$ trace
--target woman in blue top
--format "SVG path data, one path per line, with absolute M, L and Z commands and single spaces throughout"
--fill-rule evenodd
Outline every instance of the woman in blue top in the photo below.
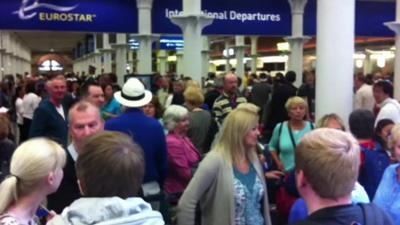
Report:
M 382 178 L 375 195 L 373 202 L 385 211 L 391 216 L 393 220 L 396 225 L 400 225 L 400 163 L 396 163 L 388 167 L 385 171 Z M 392 144 L 394 155 L 399 162 L 400 160 L 400 124 L 394 126 L 391 132 L 392 138 Z
M 101 110 L 101 113 L 104 120 L 106 120 L 117 117 L 118 116 L 121 114 L 121 107 L 120 103 L 117 102 L 113 96 L 114 92 L 114 90 L 112 84 L 107 84 L 103 86 L 102 87 L 104 93 L 105 103 Z
M 305 120 L 307 114 L 308 108 L 307 102 L 303 98 L 295 96 L 288 99 L 285 105 L 288 115 L 290 119 L 281 123 L 277 124 L 274 129 L 272 137 L 269 144 L 269 148 L 271 152 L 272 157 L 277 166 L 279 170 L 287 172 L 294 169 L 294 163 L 295 149 L 298 144 L 304 135 L 311 131 L 314 126 L 312 123 Z

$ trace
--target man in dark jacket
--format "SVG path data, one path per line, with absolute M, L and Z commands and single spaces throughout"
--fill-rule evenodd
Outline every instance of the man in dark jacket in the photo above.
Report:
M 37 109 L 35 110 L 30 129 L 29 133 L 29 137 L 46 137 L 52 139 L 57 142 L 66 149 L 68 137 L 68 124 L 66 116 L 66 111 L 62 103 L 66 93 L 66 79 L 61 75 L 59 75 L 47 82 L 47 90 L 50 95 L 48 99 L 44 99 L 39 105 Z

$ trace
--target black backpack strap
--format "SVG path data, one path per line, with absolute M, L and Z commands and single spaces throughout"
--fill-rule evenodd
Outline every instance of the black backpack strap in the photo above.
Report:
M 285 122 L 285 121 L 281 123 L 278 131 L 278 139 L 279 141 L 280 140 L 283 127 L 283 126 Z M 276 150 L 276 151 L 279 156 L 280 152 L 280 142 L 278 141 L 277 149 Z
M 363 213 L 364 219 L 364 224 L 362 225 L 384 225 L 385 222 L 382 213 L 382 211 L 375 205 L 373 203 L 365 204 L 360 203 L 359 205 L 361 208 Z

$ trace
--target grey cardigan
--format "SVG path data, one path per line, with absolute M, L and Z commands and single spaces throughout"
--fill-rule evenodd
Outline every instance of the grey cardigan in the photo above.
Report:
M 177 214 L 178 221 L 178 225 L 194 225 L 196 204 L 199 203 L 201 210 L 201 221 L 203 225 L 235 225 L 235 215 L 234 191 L 233 184 L 233 170 L 231 164 L 221 156 L 221 154 L 215 151 L 211 151 L 202 161 L 194 176 L 182 196 L 179 202 Z M 263 214 L 265 222 L 265 225 L 271 225 L 269 210 L 267 189 L 263 172 L 260 164 L 258 160 L 252 161 L 252 163 L 263 184 L 264 189 L 263 208 Z

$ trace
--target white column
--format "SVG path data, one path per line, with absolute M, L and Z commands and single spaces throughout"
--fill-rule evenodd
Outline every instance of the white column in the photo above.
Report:
M 336 113 L 346 122 L 352 110 L 353 98 L 353 73 L 354 69 L 353 65 L 355 16 L 355 0 L 337 0 L 333 1 L 323 0 L 318 0 L 317 7 L 317 43 L 316 88 L 316 121 L 324 115 L 328 113 Z
M 103 33 L 103 42 L 102 49 L 100 49 L 101 54 L 102 52 L 103 63 L 101 67 L 103 69 L 104 73 L 111 73 L 112 71 L 112 55 L 113 51 L 111 48 L 109 41 L 109 34 L 105 33 L 104 35 Z
M 231 68 L 230 59 L 231 57 L 229 49 L 231 48 L 229 38 L 226 40 L 225 41 L 225 49 L 226 53 L 225 57 L 226 59 L 225 72 L 228 73 L 230 72 Z
M 4 74 L 4 61 L 3 63 L 4 59 L 4 51 L 1 47 L 0 45 L 0 79 L 3 78 Z
M 122 34 L 118 33 L 117 36 L 117 40 L 116 44 L 111 45 L 115 50 L 116 73 L 118 80 L 118 84 L 123 87 L 124 81 L 124 75 L 128 73 L 126 72 L 127 58 L 127 54 L 128 46 L 126 42 L 126 34 Z
M 157 40 L 158 36 L 152 35 L 152 31 L 151 22 L 152 24 L 151 16 L 151 12 L 153 0 L 137 0 L 137 5 L 139 16 L 139 35 L 133 35 L 134 38 L 139 41 L 139 48 L 137 54 L 138 63 L 137 66 L 137 70 L 139 74 L 148 74 L 152 73 L 152 42 Z
M 396 21 L 392 22 L 385 23 L 385 25 L 395 32 L 396 36 L 395 37 L 395 48 L 396 46 L 395 55 L 395 59 L 394 66 L 395 64 L 394 73 L 394 98 L 398 100 L 400 100 L 400 0 L 396 0 Z
M 136 59 L 133 58 L 134 50 L 133 50 L 129 48 L 128 47 L 127 52 L 128 58 L 127 65 L 129 65 L 129 68 L 128 73 L 131 73 L 129 74 L 133 73 L 134 65 L 134 64 L 136 60 Z
M 363 67 L 363 73 L 364 75 L 368 74 L 372 72 L 372 65 L 370 53 L 367 53 L 366 51 L 365 56 L 366 56 L 364 60 Z
M 184 67 L 183 63 L 184 65 L 183 54 L 184 54 L 182 50 L 178 50 L 176 53 L 177 60 L 176 63 L 176 72 L 179 77 L 182 74 L 184 74 Z
M 292 21 L 292 36 L 286 38 L 290 45 L 291 53 L 289 63 L 289 69 L 295 72 L 297 76 L 296 77 L 295 85 L 300 86 L 302 82 L 303 64 L 303 51 L 304 43 L 310 39 L 307 37 L 303 36 L 303 20 L 304 10 L 307 0 L 288 0 L 291 7 Z
M 257 50 L 257 45 L 258 37 L 256 36 L 252 36 L 251 39 L 251 59 L 252 57 L 251 66 L 251 71 L 252 73 L 256 73 L 257 71 L 257 59 L 258 55 Z
M 165 75 L 167 71 L 167 51 L 165 50 L 159 50 L 157 55 L 158 61 L 158 71 L 161 75 Z
M 202 77 L 206 77 L 209 71 L 209 58 L 210 60 L 209 53 L 210 53 L 209 46 L 209 40 L 207 36 L 203 36 L 202 47 L 202 66 L 201 75 Z
M 212 24 L 212 19 L 205 16 L 201 13 L 201 0 L 183 0 L 183 15 L 171 18 L 172 22 L 180 27 L 183 33 L 184 41 L 184 70 L 183 74 L 186 76 L 190 76 L 194 80 L 201 83 L 201 79 L 202 63 L 201 64 L 202 56 L 201 52 L 202 50 L 202 37 L 201 33 L 203 28 L 208 25 Z
M 245 70 L 243 61 L 244 57 L 245 43 L 245 37 L 243 36 L 235 36 L 235 46 L 236 64 L 236 73 L 239 77 L 243 78 L 245 74 Z

